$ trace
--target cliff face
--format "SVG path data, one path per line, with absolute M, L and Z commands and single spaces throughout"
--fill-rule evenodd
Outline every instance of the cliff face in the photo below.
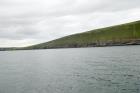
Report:
M 98 29 L 93 30 L 82 33 L 71 35 L 54 40 L 49 42 L 43 43 L 40 44 L 27 47 L 24 49 L 39 49 L 56 48 L 67 48 L 84 47 L 89 47 L 106 46 L 113 46 L 118 45 L 116 46 L 127 45 L 139 45 L 140 43 L 140 21 L 135 21 L 137 22 L 133 22 L 109 27 Z

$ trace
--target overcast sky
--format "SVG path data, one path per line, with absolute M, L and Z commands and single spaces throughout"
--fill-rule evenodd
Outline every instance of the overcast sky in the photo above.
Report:
M 18 47 L 30 45 L 48 41 L 64 36 L 71 34 L 87 31 L 93 29 L 124 23 L 133 21 L 140 20 L 140 0 L 0 0 L 0 47 L 13 47 L 18 46 Z

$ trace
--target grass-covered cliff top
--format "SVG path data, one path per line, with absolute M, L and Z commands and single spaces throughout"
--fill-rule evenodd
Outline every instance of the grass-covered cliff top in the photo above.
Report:
M 108 27 L 104 28 L 98 29 L 93 30 L 82 33 L 75 34 L 64 37 L 51 41 L 44 43 L 42 43 L 40 44 L 27 47 L 25 48 L 28 49 L 38 49 L 53 48 L 57 48 L 74 47 L 79 47 L 94 46 L 98 46 L 98 45 L 100 46 L 104 44 L 106 45 L 110 43 L 112 43 L 112 45 L 117 42 L 118 43 L 123 43 L 127 42 L 128 43 L 135 42 L 135 40 L 139 40 L 140 38 L 140 21 L 135 21 L 137 22 L 133 22 L 119 25 L 115 26 Z M 132 42 L 129 42 L 130 41 Z

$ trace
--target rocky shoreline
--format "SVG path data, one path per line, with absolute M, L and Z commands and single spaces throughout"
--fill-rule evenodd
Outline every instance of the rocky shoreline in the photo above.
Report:
M 93 43 L 80 45 L 78 44 L 72 44 L 68 45 L 68 44 L 60 46 L 51 46 L 37 47 L 33 47 L 32 49 L 51 49 L 66 48 L 74 48 L 89 47 L 100 47 L 115 46 L 121 46 L 136 45 L 140 45 L 140 39 L 136 39 L 138 40 L 125 40 L 121 41 L 115 40 L 117 41 L 110 41 L 112 40 L 108 41 L 103 41 L 105 42 L 101 41 L 98 41 Z M 31 49 L 32 48 L 25 48 L 27 49 Z
M 66 45 L 68 44 L 61 46 L 50 46 L 52 47 L 47 46 L 38 48 L 38 47 L 31 48 L 27 47 L 18 48 L 14 47 L 15 48 L 11 47 L 13 48 L 0 48 L 0 51 L 5 51 L 20 50 L 28 50 L 43 49 L 51 49 L 66 48 L 74 48 L 89 47 L 100 47 L 115 46 L 121 46 L 136 45 L 140 45 L 140 39 L 135 39 L 137 40 L 126 40 L 120 41 L 122 40 L 118 41 L 119 40 L 114 41 L 110 40 L 111 41 L 98 41 L 93 43 L 80 45 L 76 44 Z

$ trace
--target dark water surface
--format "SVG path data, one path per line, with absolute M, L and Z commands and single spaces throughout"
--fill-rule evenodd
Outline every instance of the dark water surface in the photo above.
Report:
M 119 47 L 108 47 L 88 48 L 84 48 L 62 49 L 39 50 L 20 51 L 1 51 L 0 54 L 0 93 L 140 93 L 140 46 L 121 46 L 123 47 L 117 46 Z

